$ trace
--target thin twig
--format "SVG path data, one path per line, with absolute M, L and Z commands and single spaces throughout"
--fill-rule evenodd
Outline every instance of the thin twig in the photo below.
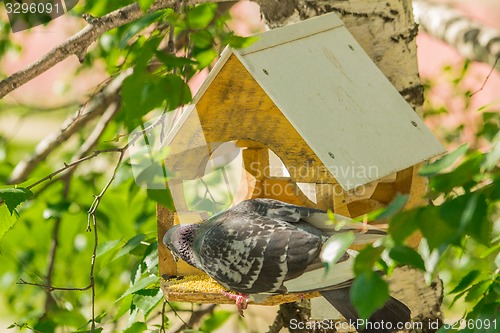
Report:
M 62 142 L 68 140 L 72 135 L 76 133 L 92 120 L 100 116 L 106 111 L 110 104 L 116 100 L 123 81 L 127 77 L 132 73 L 132 70 L 126 70 L 114 79 L 94 97 L 90 101 L 87 105 L 81 108 L 73 115 L 68 118 L 57 132 L 50 135 L 40 142 L 35 149 L 34 153 L 28 158 L 18 163 L 10 176 L 9 183 L 13 184 L 25 181 L 29 175 L 42 161 L 46 160 L 47 156 L 60 146 Z
M 175 317 L 176 317 L 184 324 L 182 325 L 188 327 L 188 325 L 182 318 L 175 309 L 170 303 L 170 302 L 167 301 L 167 303 L 171 309 L 171 311 L 174 313 Z M 191 310 L 190 312 L 192 312 Z
M 70 56 L 76 55 L 81 63 L 83 62 L 88 47 L 94 42 L 103 34 L 111 29 L 116 28 L 136 20 L 146 15 L 140 8 L 137 3 L 134 3 L 114 11 L 100 18 L 94 18 L 87 21 L 90 23 L 77 33 L 50 51 L 41 58 L 27 67 L 11 75 L 0 82 L 0 99 L 27 82 L 38 76 Z M 161 9 L 170 8 L 178 2 L 174 0 L 156 0 L 151 6 L 148 13 L 154 12 Z M 192 0 L 183 2 L 190 5 L 210 2 L 223 2 L 228 0 Z
M 211 304 L 207 306 L 201 306 L 198 310 L 191 312 L 191 315 L 187 323 L 183 322 L 185 323 L 174 332 L 178 333 L 182 332 L 187 329 L 190 329 L 197 323 L 206 315 L 208 314 L 212 314 L 217 304 Z
M 21 324 L 15 323 L 12 325 L 14 325 L 20 329 L 21 330 L 25 328 L 31 330 L 36 333 L 44 333 L 31 327 L 25 323 Z
M 32 184 L 28 186 L 26 186 L 27 189 L 31 189 L 40 184 L 48 180 L 52 180 L 55 176 L 81 163 L 92 159 L 98 156 L 103 153 L 116 152 L 120 152 L 122 148 L 112 148 L 110 149 L 97 150 L 92 153 L 92 154 L 74 161 L 70 163 L 64 163 L 64 166 L 48 175 L 40 179 Z
M 92 132 L 81 146 L 79 150 L 75 155 L 76 159 L 80 159 L 91 153 L 92 149 L 96 146 L 108 125 L 119 110 L 119 105 L 118 101 L 116 101 L 110 105 L 107 110 L 99 120 L 99 121 L 95 126 Z M 71 168 L 66 176 L 72 175 L 76 169 L 77 168 Z
M 95 317 L 95 279 L 94 272 L 96 259 L 97 255 L 98 239 L 98 235 L 96 217 L 93 212 L 92 217 L 94 232 L 94 244 L 91 262 L 90 275 L 91 297 L 91 323 L 92 321 L 91 328 L 93 332 L 95 329 L 95 322 L 96 324 Z
M 477 93 L 481 91 L 482 91 L 489 79 L 492 74 L 495 70 L 497 64 L 500 58 L 500 54 L 499 56 L 497 56 L 493 65 L 485 79 L 482 84 L 480 88 L 476 91 L 470 94 L 470 98 L 471 97 Z
M 52 279 L 54 271 L 57 254 L 57 252 L 59 245 L 59 238 L 60 226 L 62 222 L 62 218 L 63 217 L 59 216 L 55 219 L 54 223 L 51 248 L 49 256 L 49 263 L 47 268 L 46 279 L 46 283 L 48 286 L 52 285 Z M 55 302 L 50 291 L 47 291 L 46 296 L 44 308 L 44 315 L 49 313 L 51 307 Z M 62 199 L 66 202 L 68 199 L 69 192 L 71 181 L 71 175 L 70 175 L 64 179 L 64 187 Z
M 88 286 L 84 287 L 58 287 L 50 285 L 36 283 L 28 282 L 22 279 L 19 279 L 21 280 L 15 284 L 22 285 L 27 285 L 39 287 L 44 289 L 49 292 L 57 290 L 64 291 L 85 291 L 90 289 L 91 285 L 89 284 Z
M 166 306 L 168 302 L 167 300 L 164 300 L 162 307 L 161 314 L 161 325 L 159 331 L 161 333 L 166 333 L 165 321 L 166 313 Z
M 215 212 L 217 210 L 217 206 L 216 205 L 224 206 L 225 204 L 221 202 L 218 202 L 213 196 L 208 186 L 201 176 L 199 179 L 203 185 L 204 185 L 205 189 L 204 197 L 199 200 L 198 201 L 195 205 L 196 205 L 203 201 L 201 200 L 207 199 L 207 195 L 209 196 L 212 202 L 212 206 Z

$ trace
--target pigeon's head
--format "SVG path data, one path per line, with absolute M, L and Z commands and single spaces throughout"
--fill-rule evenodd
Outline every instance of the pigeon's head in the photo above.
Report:
M 192 224 L 188 225 L 175 225 L 168 230 L 165 234 L 163 238 L 163 242 L 167 248 L 171 251 L 173 256 L 176 260 L 181 259 L 192 265 L 196 266 L 195 259 L 193 255 L 192 244 L 194 239 L 195 233 L 199 226 L 198 224 Z

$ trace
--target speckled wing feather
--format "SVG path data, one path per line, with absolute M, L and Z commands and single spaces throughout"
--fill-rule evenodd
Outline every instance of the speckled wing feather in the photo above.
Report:
M 324 238 L 306 231 L 284 221 L 270 218 L 254 211 L 236 209 L 227 211 L 205 222 L 198 231 L 193 241 L 193 251 L 196 258 L 207 273 L 231 290 L 246 293 L 273 292 L 285 292 L 282 287 L 285 280 L 303 273 L 319 254 Z

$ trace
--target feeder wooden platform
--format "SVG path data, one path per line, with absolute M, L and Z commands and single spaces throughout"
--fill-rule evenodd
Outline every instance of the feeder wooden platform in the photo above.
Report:
M 167 300 L 172 301 L 199 303 L 234 304 L 234 301 L 223 295 L 221 291 L 227 291 L 219 284 L 216 281 L 205 275 L 190 275 L 179 278 L 175 278 L 161 281 L 161 287 L 167 298 Z M 314 292 L 299 294 L 294 293 L 270 296 L 257 303 L 251 300 L 247 304 L 254 304 L 270 306 L 282 304 L 310 298 L 318 297 L 320 293 Z

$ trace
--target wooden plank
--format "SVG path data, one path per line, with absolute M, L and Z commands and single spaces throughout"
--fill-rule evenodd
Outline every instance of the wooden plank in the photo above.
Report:
M 270 178 L 264 178 L 262 181 L 262 187 L 261 197 L 273 199 L 283 201 L 292 204 L 308 207 L 314 208 L 318 208 L 318 205 L 311 201 L 302 191 L 297 184 L 293 182 L 290 178 L 286 177 L 281 177 L 279 178 L 274 177 Z
M 163 281 L 159 284 L 165 295 L 165 299 L 171 302 L 183 302 L 217 304 L 234 304 L 234 301 L 223 295 L 218 288 L 213 288 L 210 284 L 206 283 L 202 280 L 198 285 L 198 289 L 181 287 L 180 290 L 173 291 L 167 282 Z M 293 293 L 269 296 L 268 298 L 256 301 L 250 300 L 247 304 L 255 304 L 267 306 L 270 306 L 293 302 L 320 296 L 319 292 L 311 292 L 309 293 Z
M 204 95 L 200 99 L 195 112 L 199 117 L 199 123 L 203 125 L 204 139 L 208 142 L 224 142 L 236 140 L 244 140 L 243 142 L 256 142 L 271 149 L 285 164 L 294 182 L 313 183 L 319 182 L 328 183 L 335 183 L 335 180 L 297 131 L 283 115 L 236 57 L 231 56 L 228 60 Z M 186 160 L 178 161 L 177 169 L 182 166 L 188 167 L 190 163 L 198 163 L 198 160 Z
M 237 193 L 246 193 L 244 199 L 248 199 L 258 197 L 264 197 L 262 184 L 264 177 L 269 177 L 269 154 L 267 148 L 246 148 L 248 149 L 243 149 L 242 154 L 243 165 L 242 180 L 240 183 L 240 188 Z
M 159 266 L 160 276 L 173 276 L 177 275 L 177 269 L 175 261 L 173 257 L 167 247 L 163 243 L 163 237 L 167 230 L 173 226 L 174 222 L 174 213 L 161 205 L 157 205 L 156 210 L 157 221 L 158 235 L 158 250 Z

